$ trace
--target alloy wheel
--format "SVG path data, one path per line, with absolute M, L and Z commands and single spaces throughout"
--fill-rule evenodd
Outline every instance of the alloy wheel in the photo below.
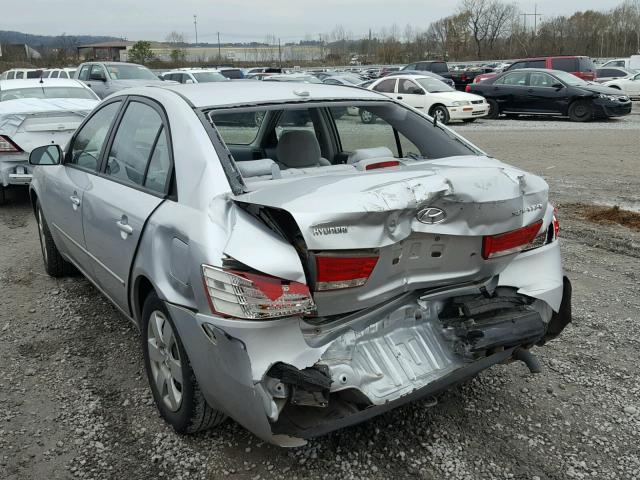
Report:
M 152 376 L 155 387 L 165 406 L 172 412 L 178 411 L 182 403 L 183 391 L 183 379 L 182 364 L 176 337 L 171 324 L 163 313 L 156 310 L 151 315 L 148 323 L 147 334 L 147 345 Z

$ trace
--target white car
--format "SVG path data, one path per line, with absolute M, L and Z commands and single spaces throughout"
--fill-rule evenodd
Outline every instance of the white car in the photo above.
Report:
M 163 79 L 175 81 L 183 84 L 204 83 L 226 81 L 230 80 L 216 70 L 210 69 L 179 69 L 167 72 L 162 75 Z
M 598 68 L 609 68 L 620 67 L 620 68 L 636 70 L 640 69 L 640 55 L 633 55 L 627 58 L 619 58 L 607 61 Z
M 366 88 L 385 94 L 423 112 L 435 118 L 440 122 L 446 124 L 452 121 L 460 120 L 467 123 L 473 122 L 477 118 L 486 116 L 489 111 L 489 105 L 483 97 L 476 95 L 458 91 L 442 82 L 432 77 L 420 75 L 400 75 L 391 77 L 378 79 Z M 362 110 L 360 115 L 363 123 L 375 123 L 375 117 L 369 112 Z
M 25 79 L 36 78 L 40 78 L 43 72 L 43 69 L 20 68 L 16 68 L 3 72 L 0 76 L 0 81 L 4 80 Z
M 10 185 L 28 185 L 32 177 L 32 167 L 28 164 L 29 154 L 33 148 L 46 144 L 65 145 L 68 140 L 86 115 L 99 103 L 99 99 L 93 91 L 81 82 L 71 79 L 29 79 L 27 80 L 0 80 L 0 204 L 5 202 L 5 189 Z
M 627 95 L 631 98 L 640 98 L 640 72 L 634 76 L 622 78 L 605 82 L 601 85 L 621 90 Z
M 77 68 L 53 68 L 44 70 L 42 74 L 42 78 L 54 78 L 69 79 L 73 79 L 75 75 Z

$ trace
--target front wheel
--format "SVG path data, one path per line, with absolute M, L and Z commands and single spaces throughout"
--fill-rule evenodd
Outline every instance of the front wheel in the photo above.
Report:
M 225 418 L 224 414 L 210 407 L 206 401 L 190 364 L 187 354 L 165 304 L 152 292 L 145 301 L 142 314 L 143 324 L 142 332 L 144 361 L 148 379 L 156 405 L 162 417 L 179 433 L 194 433 L 211 428 L 221 423 Z M 214 364 L 210 368 L 217 368 Z
M 585 122 L 591 119 L 593 115 L 591 104 L 589 102 L 581 100 L 573 102 L 570 106 L 568 111 L 570 119 L 577 122 Z
M 448 124 L 450 120 L 450 116 L 447 108 L 443 106 L 434 106 L 430 112 L 430 116 L 436 119 L 440 123 L 444 124 Z

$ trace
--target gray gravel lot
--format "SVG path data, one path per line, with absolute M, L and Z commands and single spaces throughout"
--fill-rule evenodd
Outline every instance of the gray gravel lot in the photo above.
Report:
M 263 443 L 229 419 L 215 431 L 191 437 L 178 436 L 159 418 L 147 386 L 136 330 L 81 276 L 57 281 L 44 275 L 36 227 L 25 193 L 14 191 L 10 204 L 0 209 L 0 479 L 222 478 L 239 479 L 302 478 L 539 479 L 640 479 L 640 388 L 638 358 L 640 347 L 640 232 L 621 226 L 597 225 L 583 220 L 571 204 L 620 204 L 640 210 L 640 114 L 622 119 L 578 125 L 561 120 L 489 120 L 454 128 L 495 157 L 543 175 L 551 185 L 552 200 L 560 206 L 563 261 L 574 286 L 574 321 L 559 339 L 537 351 L 545 369 L 533 377 L 522 364 L 498 366 L 441 396 L 435 408 L 426 401 L 410 404 L 363 424 L 328 435 L 297 449 L 280 449 Z

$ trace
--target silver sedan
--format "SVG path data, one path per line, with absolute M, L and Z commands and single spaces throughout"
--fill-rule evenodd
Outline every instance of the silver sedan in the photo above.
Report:
M 78 269 L 139 328 L 150 387 L 161 415 L 179 432 L 189 433 L 213 427 L 229 415 L 264 440 L 285 446 L 301 445 L 309 438 L 362 421 L 414 399 L 435 395 L 495 364 L 521 359 L 534 372 L 540 367 L 531 350 L 556 337 L 571 319 L 571 287 L 561 267 L 558 217 L 548 199 L 548 186 L 541 178 L 495 160 L 432 118 L 375 92 L 330 85 L 230 82 L 214 84 L 149 87 L 122 91 L 105 99 L 80 126 L 64 150 L 55 144 L 34 149 L 29 160 L 36 170 L 29 190 L 37 220 L 46 272 L 57 277 Z M 374 119 L 370 125 L 343 114 L 349 107 L 369 112 Z

